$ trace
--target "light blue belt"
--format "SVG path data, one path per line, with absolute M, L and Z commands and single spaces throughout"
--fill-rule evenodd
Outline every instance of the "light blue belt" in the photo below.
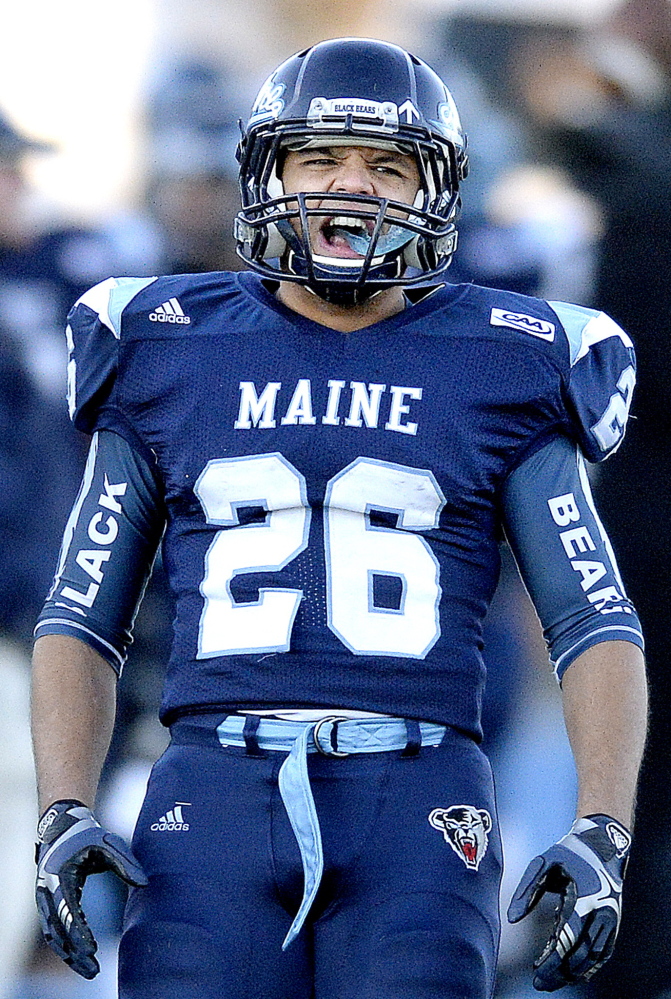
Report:
M 307 768 L 307 754 L 313 752 L 334 757 L 360 753 L 380 752 L 404 749 L 409 744 L 409 730 L 405 720 L 396 718 L 348 718 L 328 717 L 315 722 L 301 722 L 262 717 L 254 735 L 260 748 L 289 753 L 278 774 L 279 790 L 299 846 L 304 874 L 304 890 L 301 904 L 282 946 L 284 951 L 299 933 L 318 891 L 323 871 L 323 850 L 318 819 Z M 243 732 L 247 717 L 230 715 L 217 727 L 217 735 L 222 746 L 246 746 Z M 438 746 L 443 739 L 445 726 L 423 722 L 416 726 L 421 745 Z

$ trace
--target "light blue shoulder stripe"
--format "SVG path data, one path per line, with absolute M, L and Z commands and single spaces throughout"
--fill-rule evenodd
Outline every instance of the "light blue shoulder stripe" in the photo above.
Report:
M 583 336 L 585 328 L 590 321 L 599 316 L 600 312 L 584 307 L 567 303 L 550 301 L 548 303 L 557 315 L 565 331 L 569 345 L 571 367 L 575 364 L 583 345 Z
M 586 356 L 594 345 L 616 336 L 626 348 L 633 349 L 633 344 L 627 333 L 612 319 L 605 313 L 562 302 L 549 302 L 548 304 L 554 309 L 565 330 L 570 347 L 571 359 L 571 366 L 575 365 L 582 357 Z
M 156 281 L 157 277 L 111 277 L 90 289 L 79 299 L 77 303 L 86 305 L 99 315 L 101 321 L 113 334 L 118 340 L 120 336 L 120 324 L 122 312 L 136 295 L 150 284 Z
M 116 279 L 117 283 L 116 287 L 111 290 L 109 302 L 109 317 L 113 325 L 113 331 L 118 338 L 120 335 L 120 327 L 121 313 L 135 296 L 141 291 L 157 280 L 157 277 L 147 277 L 141 278 L 124 277 Z

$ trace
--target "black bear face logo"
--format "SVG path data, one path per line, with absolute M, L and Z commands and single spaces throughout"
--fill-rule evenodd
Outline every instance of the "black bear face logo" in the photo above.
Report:
M 492 818 L 488 811 L 468 805 L 454 805 L 447 808 L 434 808 L 428 817 L 431 825 L 442 832 L 446 841 L 463 861 L 468 869 L 477 871 L 488 847 L 488 835 L 492 827 Z

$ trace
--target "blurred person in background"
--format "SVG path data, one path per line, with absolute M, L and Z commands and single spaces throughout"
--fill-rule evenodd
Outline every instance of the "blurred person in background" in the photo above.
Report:
M 24 163 L 29 156 L 49 152 L 49 146 L 24 135 L 0 111 L 0 691 L 0 799 L 3 803 L 0 824 L 0 873 L 3 885 L 3 903 L 0 909 L 0 997 L 9 996 L 30 949 L 36 926 L 30 899 L 32 877 L 23 860 L 30 848 L 36 805 L 29 728 L 29 646 L 32 610 L 43 600 L 59 538 L 59 522 L 74 496 L 80 467 L 73 443 L 76 437 L 63 412 L 62 395 L 64 389 L 62 323 L 74 298 L 66 296 L 56 304 L 53 299 L 54 252 L 47 237 L 37 236 L 28 214 Z
M 42 801 L 37 896 L 46 937 L 59 955 L 86 979 L 96 975 L 95 943 L 83 920 L 78 890 L 89 873 L 110 868 L 132 885 L 121 948 L 120 993 L 123 997 L 306 996 L 364 996 L 489 998 L 494 988 L 501 854 L 490 770 L 480 751 L 481 626 L 499 571 L 498 546 L 503 520 L 542 620 L 563 690 L 565 713 L 579 772 L 578 817 L 568 834 L 533 860 L 513 897 L 508 918 L 521 920 L 546 891 L 559 893 L 563 911 L 536 969 L 535 987 L 549 991 L 593 973 L 609 956 L 617 926 L 636 775 L 646 723 L 641 635 L 591 501 L 579 446 L 591 461 L 605 458 L 621 441 L 634 378 L 632 342 L 607 316 L 584 308 L 441 280 L 454 252 L 460 184 L 466 173 L 465 142 L 451 95 L 430 68 L 392 45 L 351 38 L 322 44 L 287 61 L 262 87 L 240 146 L 243 211 L 237 218 L 238 248 L 254 273 L 107 280 L 84 294 L 72 313 L 71 402 L 79 427 L 95 433 L 80 498 L 72 515 L 52 593 L 38 624 L 34 674 L 35 736 Z M 113 722 L 115 685 L 134 615 L 167 521 L 163 556 L 178 600 L 175 643 L 161 712 L 174 740 L 154 770 L 133 841 L 140 862 L 90 812 Z M 364 835 L 367 875 L 357 860 Z
M 550 299 L 566 300 L 592 304 L 598 240 L 602 230 L 599 203 L 577 187 L 569 171 L 539 158 L 536 133 L 523 112 L 498 85 L 501 63 L 505 65 L 508 48 L 520 43 L 510 41 L 494 17 L 482 21 L 462 15 L 444 18 L 434 26 L 433 43 L 441 63 L 456 69 L 454 94 L 469 124 L 469 154 L 474 175 L 473 191 L 465 203 L 460 224 L 460 247 L 452 272 L 454 281 L 468 281 Z M 516 28 L 524 39 L 524 28 Z
M 589 987 L 590 997 L 644 999 L 667 994 L 671 980 L 671 954 L 666 943 L 671 919 L 671 873 L 658 861 L 671 850 L 671 752 L 668 741 L 671 707 L 668 655 L 671 644 L 671 542 L 666 527 L 671 521 L 671 248 L 671 5 L 668 0 L 626 0 L 600 25 L 544 47 L 518 48 L 516 76 L 522 103 L 544 156 L 566 170 L 575 185 L 599 205 L 602 222 L 595 267 L 593 301 L 626 327 L 637 345 L 639 387 L 632 410 L 632 432 L 616 463 L 601 470 L 594 486 L 644 627 L 651 703 L 649 744 L 641 775 L 637 816 L 638 846 L 633 850 L 624 901 L 622 933 L 612 963 Z
M 75 233 L 43 229 L 30 214 L 30 189 L 23 170 L 28 156 L 47 153 L 50 147 L 24 136 L 0 112 L 0 334 L 3 340 L 2 433 L 0 457 L 3 463 L 3 515 L 0 525 L 0 628 L 27 644 L 31 633 L 30 615 L 49 585 L 49 564 L 59 544 L 59 521 L 72 502 L 80 472 L 81 451 L 63 408 L 65 354 L 62 333 L 65 315 L 95 270 L 89 270 L 78 284 L 68 264 L 70 241 Z
M 0 861 L 6 893 L 0 912 L 0 996 L 8 995 L 26 961 L 37 929 L 31 899 L 31 876 L 20 861 L 32 838 L 36 806 L 28 719 L 29 652 L 35 615 L 50 586 L 54 561 L 61 541 L 63 520 L 75 498 L 86 453 L 84 438 L 72 426 L 65 407 L 67 353 L 62 337 L 68 311 L 85 289 L 113 269 L 137 272 L 140 263 L 130 250 L 129 228 L 85 226 L 65 220 L 44 208 L 37 209 L 27 169 L 32 158 L 51 154 L 53 146 L 26 135 L 0 110 L 0 671 L 4 696 L 0 698 L 0 715 L 4 734 L 0 786 L 4 817 L 0 827 Z M 144 253 L 144 265 L 152 267 L 151 254 Z
M 147 189 L 144 201 L 156 225 L 162 273 L 194 273 L 239 269 L 240 263 L 229 236 L 239 204 L 235 149 L 240 135 L 238 122 L 244 105 L 240 86 L 232 73 L 211 62 L 193 57 L 172 63 L 158 76 L 149 99 L 146 116 L 147 151 L 146 155 Z
M 40 605 L 50 584 L 54 555 L 59 546 L 63 520 L 75 496 L 85 455 L 84 438 L 73 429 L 62 404 L 66 389 L 66 348 L 62 338 L 68 310 L 88 286 L 114 269 L 126 274 L 131 265 L 120 233 L 105 228 L 79 225 L 36 211 L 34 193 L 27 178 L 26 164 L 31 156 L 48 154 L 54 148 L 24 135 L 0 111 L 0 332 L 4 345 L 4 397 L 2 417 L 5 431 L 0 442 L 0 459 L 4 464 L 3 515 L 0 528 L 0 627 L 24 644 L 30 642 L 34 609 Z M 133 257 L 132 268 L 136 273 L 139 262 Z

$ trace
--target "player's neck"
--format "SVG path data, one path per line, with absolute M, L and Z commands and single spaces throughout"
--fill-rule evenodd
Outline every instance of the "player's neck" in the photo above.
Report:
M 403 310 L 407 304 L 402 289 L 398 287 L 387 288 L 368 301 L 359 305 L 348 307 L 335 305 L 327 302 L 310 292 L 305 286 L 285 281 L 281 281 L 276 296 L 282 304 L 308 319 L 341 332 L 352 332 L 377 323 L 394 315 Z

